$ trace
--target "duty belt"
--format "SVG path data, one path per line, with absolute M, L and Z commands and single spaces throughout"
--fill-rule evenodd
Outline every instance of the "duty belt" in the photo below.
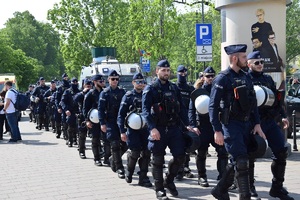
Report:
M 249 121 L 249 116 L 234 116 L 236 117 L 230 116 L 229 120 L 230 119 L 231 120 L 244 121 L 242 122 Z

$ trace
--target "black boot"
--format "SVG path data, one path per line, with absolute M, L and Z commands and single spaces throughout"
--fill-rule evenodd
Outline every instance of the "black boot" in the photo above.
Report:
M 176 157 L 175 157 L 169 161 L 168 168 L 168 172 L 165 179 L 164 180 L 164 187 L 168 189 L 172 196 L 178 196 L 178 192 L 174 183 L 174 179 L 177 174 L 180 167 L 181 166 L 183 165 L 185 159 L 185 155 L 180 156 Z
M 273 175 L 272 184 L 271 188 L 269 192 L 269 195 L 273 197 L 276 197 L 282 200 L 294 200 L 294 198 L 288 195 L 288 191 L 287 190 L 283 188 L 283 185 L 285 173 L 286 163 L 287 153 L 287 149 L 282 150 L 284 151 L 278 153 L 273 161 L 271 166 L 271 170 Z
M 226 167 L 228 163 L 228 156 L 224 147 L 220 147 L 222 148 L 218 148 L 217 152 L 218 152 L 217 169 L 219 174 L 217 178 L 217 180 L 220 180 L 224 171 L 226 170 Z
M 95 165 L 98 166 L 102 166 L 102 164 L 99 152 L 100 144 L 100 137 L 98 135 L 94 135 L 96 136 L 93 136 L 91 143 L 92 141 L 92 150 L 94 157 Z
M 256 189 L 254 185 L 254 180 L 255 182 L 254 175 L 254 171 L 255 163 L 254 165 L 255 159 L 251 158 L 249 158 L 249 177 L 250 191 L 251 197 L 258 197 L 258 195 L 256 191 Z
M 111 153 L 111 149 L 110 144 L 107 140 L 104 139 L 103 141 L 104 151 L 104 164 L 109 165 L 107 166 L 112 166 L 112 162 L 110 162 Z
M 184 176 L 188 178 L 194 178 L 194 174 L 192 173 L 190 168 L 189 167 L 190 158 L 190 154 L 186 154 L 185 157 L 183 172 Z
M 207 151 L 198 151 L 198 153 L 196 159 L 196 164 L 198 172 L 198 184 L 203 187 L 209 187 L 209 184 L 207 180 L 206 169 L 206 159 Z
M 241 156 L 236 159 L 236 178 L 239 189 L 239 199 L 242 200 L 250 200 L 251 198 L 250 190 L 249 177 L 249 161 L 247 157 L 245 156 Z
M 132 182 L 132 178 L 135 168 L 137 162 L 137 158 L 138 159 L 140 155 L 140 151 L 135 151 L 133 150 L 127 154 L 127 171 L 125 179 L 127 183 L 131 183 Z
M 216 199 L 221 200 L 230 200 L 230 198 L 228 192 L 228 188 L 233 184 L 234 178 L 234 166 L 230 163 L 226 166 L 226 170 L 223 172 L 222 177 L 216 186 L 211 190 L 211 193 Z
M 122 163 L 121 152 L 120 147 L 120 143 L 117 139 L 116 141 L 112 141 L 111 144 L 112 161 L 114 162 L 116 170 L 117 170 L 116 172 L 118 173 L 118 177 L 122 179 L 125 179 L 125 174 L 124 167 Z
M 61 123 L 57 122 L 56 123 L 56 138 L 60 138 L 61 134 Z
M 150 162 L 150 158 L 151 154 L 149 150 L 144 150 L 143 152 L 142 150 L 141 156 L 138 161 L 140 170 L 139 176 L 139 180 L 138 185 L 145 187 L 152 187 L 152 183 L 150 181 L 148 175 L 147 177 L 149 162 Z
M 164 189 L 163 181 L 164 183 L 163 176 L 163 170 L 164 160 L 164 156 L 153 156 L 152 165 L 152 174 L 154 181 L 155 188 L 156 194 L 157 199 L 162 200 L 167 200 L 168 198 Z

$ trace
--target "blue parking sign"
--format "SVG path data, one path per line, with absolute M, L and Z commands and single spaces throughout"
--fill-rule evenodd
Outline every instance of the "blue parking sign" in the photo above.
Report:
M 196 24 L 196 46 L 206 46 L 212 45 L 212 24 Z

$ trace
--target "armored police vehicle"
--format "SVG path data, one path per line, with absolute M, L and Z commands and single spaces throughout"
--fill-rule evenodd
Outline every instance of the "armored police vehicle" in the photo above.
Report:
M 99 74 L 103 75 L 106 80 L 107 78 L 108 72 L 112 69 L 116 70 L 120 75 L 120 77 L 119 86 L 123 88 L 128 91 L 132 89 L 133 88 L 132 83 L 132 78 L 134 74 L 141 71 L 140 66 L 136 63 L 131 64 L 127 63 L 119 63 L 117 59 L 115 58 L 116 54 L 116 52 L 115 48 L 109 47 L 101 47 L 99 48 L 94 48 L 92 49 L 93 61 L 89 66 L 82 66 L 79 81 L 79 88 L 82 88 L 84 79 L 92 77 L 94 75 Z

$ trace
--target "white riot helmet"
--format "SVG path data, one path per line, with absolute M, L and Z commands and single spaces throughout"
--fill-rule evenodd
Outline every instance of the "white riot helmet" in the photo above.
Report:
M 32 112 L 31 111 L 28 107 L 25 111 L 26 115 L 28 115 Z
M 95 123 L 99 123 L 98 110 L 96 109 L 91 109 L 88 114 L 88 117 L 91 122 Z
M 275 101 L 275 93 L 274 95 L 273 91 L 266 87 L 265 86 L 255 85 L 254 88 L 256 94 L 257 102 L 257 106 L 273 106 Z
M 191 94 L 191 98 L 193 102 L 198 113 L 202 114 L 206 114 L 208 113 L 209 103 L 210 99 L 208 91 L 202 88 L 194 90 Z
M 138 130 L 142 129 L 145 125 L 146 123 L 144 122 L 146 122 L 144 118 L 144 117 L 139 114 L 133 112 L 129 114 L 126 118 L 126 123 L 131 129 Z
M 31 102 L 35 102 L 35 97 L 31 95 L 30 98 Z

